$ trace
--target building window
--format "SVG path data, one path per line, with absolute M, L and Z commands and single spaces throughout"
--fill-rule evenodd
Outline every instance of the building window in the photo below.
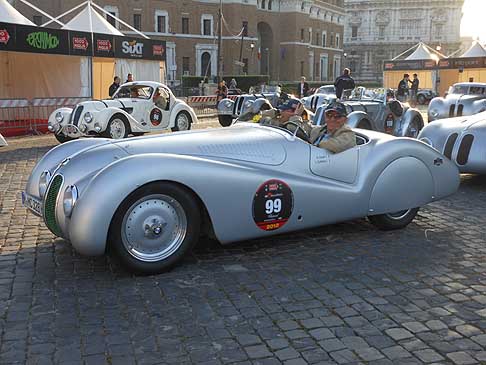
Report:
M 184 75 L 188 75 L 190 74 L 190 70 L 189 66 L 190 58 L 188 57 L 183 57 L 182 60 L 182 70 Z
M 119 15 L 118 7 L 107 5 L 109 6 L 105 6 L 104 9 L 105 11 L 114 16 L 105 15 L 107 20 L 113 27 L 118 28 L 118 23 L 114 17 L 118 17 Z
M 378 36 L 381 38 L 385 37 L 384 36 L 385 30 L 385 26 L 381 25 L 380 24 L 378 31 Z
M 157 16 L 157 32 L 162 33 L 166 33 L 166 17 L 164 16 Z
M 319 32 L 316 32 L 315 38 L 315 42 L 318 47 L 319 45 L 319 37 L 320 39 L 319 34 Z
M 211 35 L 211 20 L 209 19 L 203 19 L 203 35 Z
M 189 34 L 189 18 L 185 17 L 183 17 L 182 20 L 182 33 L 185 34 Z
M 141 30 L 141 22 L 142 18 L 141 14 L 134 14 L 133 17 L 133 27 L 138 30 Z
M 245 75 L 248 74 L 248 58 L 243 58 L 242 62 L 244 63 L 243 69 L 242 70 Z
M 309 29 L 308 34 L 309 32 L 309 44 L 312 44 L 312 29 Z
M 304 42 L 305 38 L 304 40 L 304 30 L 302 27 L 301 32 L 301 34 L 300 39 L 301 37 L 301 42 Z
M 37 25 L 39 26 L 42 25 L 42 16 L 40 15 L 34 15 L 33 18 L 33 22 Z
M 243 21 L 242 24 L 243 32 L 243 36 L 247 37 L 248 35 L 248 21 Z
M 326 47 L 327 43 L 326 42 L 326 38 L 327 34 L 328 33 L 324 32 L 322 34 L 322 46 L 325 47 Z
M 262 0 L 261 3 L 261 8 L 264 9 L 265 9 L 265 4 L 266 4 L 265 0 Z
M 272 10 L 272 0 L 268 0 L 268 10 Z
M 340 46 L 340 38 L 339 34 L 336 34 L 336 45 L 335 43 L 336 48 L 339 48 Z
M 351 31 L 351 36 L 353 39 L 357 38 L 358 30 L 358 26 L 352 26 Z
M 301 61 L 300 64 L 300 75 L 303 76 L 304 76 L 304 61 Z
M 330 47 L 334 47 L 334 35 L 335 34 L 331 33 L 330 40 Z
M 161 33 L 168 33 L 169 29 L 168 28 L 168 12 L 164 10 L 156 10 L 155 13 L 155 31 Z

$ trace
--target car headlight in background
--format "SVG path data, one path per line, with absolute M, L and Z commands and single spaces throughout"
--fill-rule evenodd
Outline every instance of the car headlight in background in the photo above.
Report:
M 226 100 L 224 106 L 227 108 L 231 108 L 233 104 L 233 102 L 229 100 Z
M 39 194 L 41 198 L 43 198 L 47 190 L 51 177 L 51 173 L 47 170 L 43 171 L 39 179 Z
M 93 119 L 93 117 L 91 113 L 90 112 L 86 112 L 84 115 L 84 117 L 83 117 L 86 123 L 90 123 Z
M 64 213 L 66 217 L 70 217 L 72 213 L 74 207 L 78 198 L 78 190 L 76 186 L 75 185 L 71 185 L 66 188 L 66 189 L 64 193 L 63 204 Z
M 61 112 L 57 112 L 55 116 L 55 120 L 59 123 L 61 123 L 63 121 L 64 117 L 64 116 Z

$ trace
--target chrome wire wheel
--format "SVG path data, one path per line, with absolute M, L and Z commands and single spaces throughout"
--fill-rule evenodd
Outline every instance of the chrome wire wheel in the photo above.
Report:
M 144 197 L 135 202 L 127 211 L 122 221 L 121 236 L 123 245 L 128 253 L 134 258 L 143 262 L 157 262 L 166 259 L 175 253 L 181 246 L 186 236 L 188 227 L 186 214 L 182 205 L 175 199 L 167 195 L 161 194 L 153 194 Z
M 181 112 L 176 116 L 174 131 L 185 131 L 190 129 L 191 125 L 191 121 L 189 116 L 185 111 Z
M 127 133 L 125 122 L 121 119 L 119 118 L 115 118 L 110 121 L 108 128 L 109 130 L 109 134 L 110 138 L 115 139 L 122 139 L 126 137 Z

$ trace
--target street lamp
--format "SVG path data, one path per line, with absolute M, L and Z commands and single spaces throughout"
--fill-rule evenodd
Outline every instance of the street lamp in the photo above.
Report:
M 266 68 L 267 74 L 269 77 L 270 79 L 269 66 L 269 48 L 265 48 L 265 50 L 267 53 L 267 57 Z
M 433 53 L 432 58 L 435 62 L 435 83 L 434 88 L 437 95 L 438 93 L 438 89 L 440 81 L 439 74 L 439 59 L 438 55 L 434 54 Z M 435 48 L 439 48 L 441 46 L 438 46 Z

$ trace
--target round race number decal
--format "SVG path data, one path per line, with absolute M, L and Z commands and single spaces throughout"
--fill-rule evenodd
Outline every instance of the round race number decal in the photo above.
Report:
M 153 108 L 150 114 L 150 120 L 152 124 L 152 125 L 157 126 L 161 123 L 162 119 L 162 114 L 160 110 L 156 108 Z
M 274 179 L 267 181 L 260 186 L 254 196 L 252 209 L 253 213 L 253 218 L 258 227 L 263 230 L 268 231 L 279 229 L 288 221 L 293 209 L 293 195 L 289 186 L 285 182 Z

